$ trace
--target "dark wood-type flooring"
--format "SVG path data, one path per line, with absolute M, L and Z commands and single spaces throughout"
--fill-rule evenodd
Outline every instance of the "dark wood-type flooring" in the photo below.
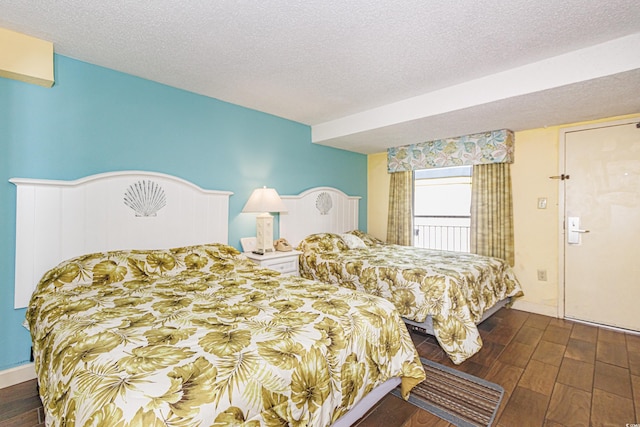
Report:
M 494 427 L 516 427 L 623 426 L 639 422 L 640 416 L 640 336 L 511 309 L 503 309 L 479 326 L 485 346 L 480 352 L 457 367 L 451 363 L 433 338 L 412 333 L 415 344 L 421 356 L 499 384 L 506 390 Z M 388 395 L 362 419 L 356 425 L 360 427 L 410 427 L 415 426 L 452 427 L 452 425 L 392 395 Z M 36 384 L 34 380 L 0 390 L 0 427 L 44 425 L 42 407 L 36 392 Z

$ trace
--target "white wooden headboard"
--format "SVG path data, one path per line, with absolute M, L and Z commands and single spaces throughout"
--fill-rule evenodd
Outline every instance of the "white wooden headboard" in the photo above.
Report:
M 315 187 L 294 196 L 280 196 L 289 212 L 280 213 L 279 225 L 280 229 L 280 236 L 286 238 L 295 248 L 302 239 L 311 234 L 325 232 L 341 233 L 358 228 L 358 221 L 360 196 L 349 196 L 336 188 L 328 187 Z
M 159 249 L 206 243 L 228 243 L 228 209 L 231 192 L 205 190 L 183 179 L 160 173 L 136 171 L 123 171 L 95 175 L 72 181 L 13 178 L 9 180 L 17 186 L 15 285 L 15 308 L 26 307 L 36 285 L 44 273 L 62 261 L 82 254 L 121 249 Z

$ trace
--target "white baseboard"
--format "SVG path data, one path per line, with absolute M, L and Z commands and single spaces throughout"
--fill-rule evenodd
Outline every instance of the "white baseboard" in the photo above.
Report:
M 512 308 L 519 310 L 526 311 L 532 313 L 544 315 L 556 318 L 558 318 L 558 310 L 556 306 L 551 306 L 524 301 L 518 300 L 517 298 L 512 307 Z
M 34 363 L 27 364 L 5 370 L 0 372 L 0 389 L 8 387 L 27 381 L 31 380 L 36 378 Z

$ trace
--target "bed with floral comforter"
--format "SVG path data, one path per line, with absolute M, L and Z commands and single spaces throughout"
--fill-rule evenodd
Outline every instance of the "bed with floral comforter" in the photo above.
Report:
M 522 296 L 521 287 L 510 266 L 503 260 L 473 254 L 432 250 L 388 244 L 368 234 L 355 230 L 345 234 L 325 233 L 313 234 L 301 241 L 297 249 L 303 252 L 300 258 L 300 271 L 303 276 L 380 296 L 393 302 L 402 317 L 417 322 L 424 322 L 428 315 L 432 317 L 434 334 L 443 349 L 455 364 L 459 364 L 481 349 L 482 341 L 476 325 L 486 311 L 505 298 Z
M 177 426 L 243 425 L 250 426 L 301 425 L 326 426 L 334 422 L 373 388 L 392 377 L 401 377 L 404 396 L 425 377 L 418 355 L 398 312 L 385 300 L 348 289 L 295 277 L 285 277 L 274 271 L 260 269 L 230 246 L 215 244 L 154 251 L 118 251 L 87 255 L 63 262 L 44 276 L 32 297 L 26 316 L 32 336 L 39 387 L 48 425 Z

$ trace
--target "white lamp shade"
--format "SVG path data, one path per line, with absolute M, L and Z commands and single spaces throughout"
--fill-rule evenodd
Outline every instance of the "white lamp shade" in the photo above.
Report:
M 256 248 L 255 252 L 259 253 L 263 253 L 274 250 L 273 245 L 273 218 L 268 212 L 286 212 L 287 209 L 275 189 L 263 187 L 253 191 L 249 199 L 242 210 L 243 213 L 257 212 L 261 214 L 256 217 Z
M 255 212 L 259 213 L 270 212 L 287 212 L 287 208 L 282 201 L 276 190 L 272 188 L 262 187 L 264 188 L 255 189 L 249 198 L 242 211 L 244 213 Z

